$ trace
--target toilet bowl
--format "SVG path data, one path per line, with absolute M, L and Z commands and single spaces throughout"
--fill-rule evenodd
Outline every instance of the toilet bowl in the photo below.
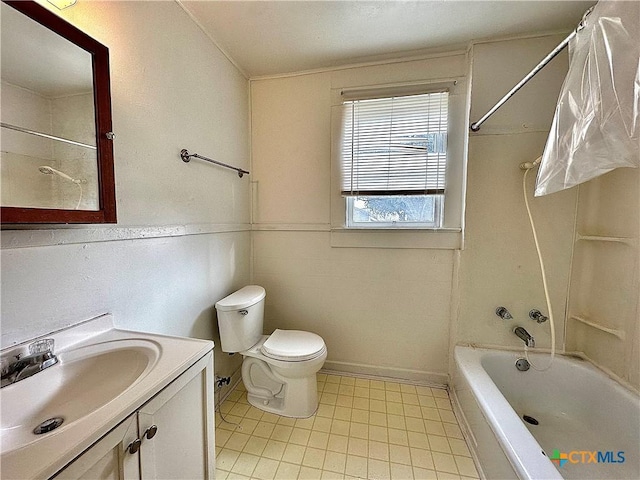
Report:
M 296 330 L 283 330 L 277 329 L 270 335 L 262 335 L 265 292 L 261 286 L 247 286 L 235 292 L 216 303 L 222 351 L 230 353 L 239 353 L 243 355 L 242 378 L 247 391 L 247 398 L 250 404 L 262 410 L 284 416 L 298 418 L 305 418 L 314 414 L 318 406 L 316 374 L 322 367 L 327 357 L 327 350 L 322 338 L 314 333 Z

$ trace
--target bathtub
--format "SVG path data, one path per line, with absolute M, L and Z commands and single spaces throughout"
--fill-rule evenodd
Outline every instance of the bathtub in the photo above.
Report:
M 456 346 L 454 351 L 455 365 L 451 390 L 457 412 L 461 419 L 480 465 L 483 476 L 489 479 L 640 479 L 640 397 L 618 384 L 588 362 L 579 358 L 557 355 L 551 368 L 544 373 L 532 369 L 522 372 L 515 367 L 515 361 L 523 355 L 515 352 Z M 542 367 L 547 366 L 549 354 L 530 354 L 531 362 Z M 524 415 L 532 417 L 539 425 L 527 423 L 522 419 Z M 549 457 L 559 457 L 563 465 L 553 462 Z

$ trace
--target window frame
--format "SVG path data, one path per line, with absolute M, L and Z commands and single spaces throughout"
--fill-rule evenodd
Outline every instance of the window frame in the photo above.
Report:
M 331 92 L 332 103 L 331 120 L 331 220 L 332 246 L 362 247 L 403 248 L 441 248 L 460 249 L 463 245 L 464 208 L 466 182 L 466 174 L 470 97 L 470 85 L 467 77 L 457 77 L 449 79 L 429 80 L 411 83 L 376 85 L 360 88 L 334 88 Z M 350 100 L 355 97 L 366 98 L 385 97 L 442 91 L 443 87 L 449 90 L 447 160 L 446 181 L 442 222 L 439 228 L 405 225 L 348 226 L 347 221 L 347 200 L 341 193 L 341 169 L 340 162 L 342 123 L 343 93 L 347 92 Z

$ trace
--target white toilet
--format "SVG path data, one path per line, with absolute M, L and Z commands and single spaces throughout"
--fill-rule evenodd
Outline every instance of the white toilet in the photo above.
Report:
M 263 321 L 265 290 L 260 286 L 247 286 L 218 301 L 216 306 L 222 351 L 230 353 L 240 352 L 243 356 L 242 378 L 248 393 L 248 402 L 261 410 L 288 417 L 305 418 L 314 414 L 318 406 L 316 374 L 322 367 L 327 357 L 327 351 L 323 339 L 314 333 L 294 330 L 276 330 L 270 335 L 263 335 Z

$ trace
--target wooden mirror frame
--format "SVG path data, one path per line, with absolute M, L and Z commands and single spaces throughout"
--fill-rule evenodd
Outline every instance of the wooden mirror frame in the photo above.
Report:
M 108 48 L 86 34 L 60 17 L 33 1 L 2 0 L 3 2 L 88 52 L 92 57 L 94 104 L 96 132 L 99 210 L 81 210 L 9 207 L 0 206 L 0 219 L 2 224 L 83 224 L 116 223 L 116 204 L 112 133 L 109 57 Z

